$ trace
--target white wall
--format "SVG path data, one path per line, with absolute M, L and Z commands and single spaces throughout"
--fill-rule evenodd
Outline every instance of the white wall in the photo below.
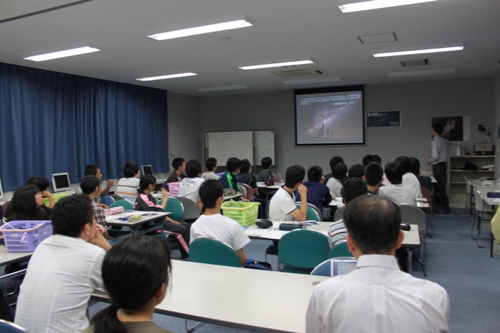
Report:
M 477 124 L 489 125 L 494 122 L 492 82 L 491 78 L 452 80 L 376 85 L 370 85 L 365 88 L 365 111 L 401 110 L 402 126 L 395 128 L 366 128 L 366 145 L 354 147 L 295 147 L 294 102 L 293 91 L 283 91 L 264 93 L 207 97 L 201 98 L 201 133 L 208 131 L 247 130 L 265 130 L 274 129 L 276 133 L 276 157 L 277 173 L 283 177 L 287 165 L 300 164 L 307 168 L 315 163 L 322 166 L 325 173 L 329 171 L 328 160 L 335 155 L 341 155 L 348 165 L 361 162 L 362 157 L 367 154 L 379 154 L 384 164 L 400 155 L 415 156 L 421 161 L 423 171 L 431 170 L 425 162 L 430 151 L 430 130 L 432 117 L 457 116 L 471 116 L 471 140 L 463 143 L 470 148 L 473 142 L 484 142 L 486 138 L 477 131 Z

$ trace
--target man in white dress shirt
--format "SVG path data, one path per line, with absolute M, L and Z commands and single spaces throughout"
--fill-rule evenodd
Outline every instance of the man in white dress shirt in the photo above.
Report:
M 353 200 L 345 209 L 344 220 L 348 231 L 347 240 L 349 250 L 357 260 L 356 269 L 346 275 L 341 275 L 325 281 L 316 286 L 310 301 L 306 316 L 306 333 L 366 332 L 375 333 L 400 332 L 409 333 L 434 332 L 449 332 L 449 298 L 446 290 L 437 284 L 426 280 L 415 278 L 399 269 L 395 256 L 395 250 L 401 246 L 405 234 L 400 230 L 401 216 L 399 208 L 391 201 L 372 195 L 364 195 Z

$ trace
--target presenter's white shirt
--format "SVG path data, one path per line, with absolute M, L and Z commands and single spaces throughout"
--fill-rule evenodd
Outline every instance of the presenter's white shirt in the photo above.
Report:
M 178 191 L 178 197 L 186 197 L 196 202 L 198 201 L 199 193 L 199 189 L 201 185 L 204 181 L 205 180 L 199 177 L 194 177 L 196 178 L 184 178 L 180 183 Z
M 449 332 L 449 317 L 450 303 L 448 295 L 445 289 L 437 284 L 427 280 L 419 279 L 401 271 L 394 256 L 384 255 L 364 255 L 358 258 L 357 268 L 346 275 L 342 275 L 323 281 L 315 287 L 306 314 L 306 333 L 328 333 L 359 332 L 381 333 L 398 332 L 411 333 L 434 332 Z
M 295 221 L 294 217 L 290 213 L 294 211 L 297 207 L 295 201 L 295 194 L 291 195 L 281 186 L 271 199 L 269 207 L 269 219 L 277 221 Z
M 413 173 L 410 172 L 403 174 L 402 185 L 410 188 L 414 191 L 416 199 L 417 198 L 421 198 L 422 196 L 421 191 L 421 187 L 420 183 L 418 179 Z
M 241 249 L 249 243 L 250 239 L 245 233 L 241 225 L 234 220 L 220 214 L 215 214 L 213 215 L 201 215 L 192 225 L 190 231 L 190 243 L 199 238 L 207 238 L 219 241 L 231 247 L 236 251 Z
M 101 274 L 102 262 L 106 252 L 99 247 L 87 242 L 82 239 L 60 235 L 53 235 L 42 242 L 35 250 L 30 260 L 25 278 L 21 286 L 16 310 L 15 323 L 25 328 L 27 332 L 46 333 L 77 333 L 88 327 L 89 323 L 86 312 L 91 294 L 97 288 L 104 289 Z

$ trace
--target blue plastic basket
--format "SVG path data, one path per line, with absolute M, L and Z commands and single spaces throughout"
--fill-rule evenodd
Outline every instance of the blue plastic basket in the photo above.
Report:
M 50 221 L 39 221 L 27 220 L 25 221 L 11 221 L 0 227 L 0 232 L 2 232 L 4 236 L 4 242 L 8 252 L 31 252 L 45 239 L 52 235 L 53 231 L 52 225 Z

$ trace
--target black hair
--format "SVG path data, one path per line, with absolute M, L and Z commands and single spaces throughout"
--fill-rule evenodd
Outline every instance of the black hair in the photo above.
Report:
M 10 220 L 43 220 L 48 218 L 40 206 L 38 207 L 35 199 L 35 195 L 41 191 L 36 185 L 30 184 L 22 186 L 15 191 L 9 205 L 10 211 L 8 216 L 5 216 Z
M 96 176 L 97 174 L 97 170 L 100 169 L 98 165 L 94 164 L 90 164 L 85 167 L 84 174 L 86 176 Z
M 171 264 L 170 251 L 164 242 L 154 237 L 142 235 L 141 236 L 125 238 L 112 247 L 107 253 L 102 263 L 102 278 L 111 302 L 110 306 L 97 313 L 92 319 L 91 324 L 94 329 L 94 333 L 119 333 L 127 332 L 125 325 L 118 319 L 117 314 L 118 309 L 133 311 L 142 310 L 155 295 L 163 284 L 167 287 L 169 283 L 169 274 L 171 270 Z
M 379 163 L 374 161 L 369 163 L 366 166 L 364 170 L 364 174 L 367 185 L 371 186 L 375 186 L 379 184 L 384 175 L 384 171 L 383 167 Z
M 80 182 L 80 188 L 82 189 L 82 193 L 87 194 L 87 195 L 95 191 L 96 187 L 100 187 L 100 181 L 96 176 L 92 175 L 88 175 L 84 177 L 83 177 Z
M 364 169 L 363 165 L 359 164 L 353 164 L 349 169 L 348 173 L 348 177 L 351 178 L 356 177 L 361 179 L 364 174 Z
M 30 178 L 29 178 L 27 182 L 27 186 L 31 184 L 37 186 L 41 192 L 47 190 L 50 184 L 46 177 L 40 176 L 34 176 Z
M 406 156 L 400 156 L 395 159 L 396 162 L 400 163 L 403 168 L 403 174 L 410 172 L 411 163 L 410 162 L 409 158 Z
M 186 167 L 185 172 L 188 178 L 193 178 L 197 177 L 201 174 L 202 170 L 202 168 L 201 164 L 198 160 L 194 159 L 192 159 L 186 162 Z
M 382 163 L 381 159 L 379 155 L 371 155 L 374 157 L 374 161 L 379 163 L 380 164 Z
M 401 219 L 401 215 L 399 207 L 391 201 L 375 195 L 364 195 L 355 199 L 347 205 L 343 215 L 343 220 L 346 226 L 348 233 L 353 240 L 358 249 L 364 254 L 388 253 L 394 249 L 399 236 Z
M 223 188 L 221 183 L 217 180 L 205 180 L 201 185 L 199 189 L 199 197 L 205 208 L 215 208 L 217 199 L 223 196 Z
M 217 166 L 217 159 L 213 157 L 211 157 L 207 159 L 205 163 L 206 169 L 209 171 L 215 171 L 215 167 Z
M 369 154 L 367 155 L 365 155 L 362 160 L 362 165 L 365 166 L 369 164 L 371 162 L 375 161 L 375 159 L 373 155 Z
M 302 182 L 304 180 L 305 174 L 305 169 L 301 166 L 296 164 L 296 165 L 289 166 L 286 170 L 285 177 L 285 186 L 289 188 L 294 188 L 297 184 Z
M 173 166 L 174 170 L 176 170 L 183 165 L 183 164 L 185 160 L 183 158 L 177 157 L 179 158 L 174 158 L 172 161 L 172 168 Z
M 241 167 L 240 172 L 243 173 L 248 173 L 251 166 L 251 164 L 249 160 L 247 159 L 242 159 L 241 162 Z
M 409 157 L 410 163 L 410 171 L 417 176 L 418 175 L 420 175 L 420 163 L 418 159 L 414 157 Z
M 335 164 L 332 169 L 332 177 L 338 180 L 340 180 L 346 176 L 347 172 L 347 167 L 343 162 L 339 162 Z
M 144 193 L 144 189 L 145 191 L 151 184 L 156 185 L 156 178 L 152 175 L 141 175 L 139 183 L 139 187 L 138 192 L 140 193 Z
M 323 175 L 322 169 L 320 166 L 314 165 L 309 168 L 307 172 L 307 177 L 309 181 L 318 182 L 320 181 Z
M 137 163 L 133 162 L 127 162 L 123 169 L 123 173 L 125 178 L 131 178 L 135 176 L 139 170 L 139 166 Z
M 342 157 L 338 156 L 334 156 L 330 159 L 329 163 L 331 171 L 333 172 L 334 166 L 338 163 L 344 163 L 344 161 Z M 346 172 L 347 174 L 347 169 Z
M 231 157 L 227 160 L 226 165 L 227 171 L 231 173 L 241 166 L 241 162 L 239 158 L 233 157 Z
M 402 179 L 404 172 L 403 173 L 403 168 L 401 164 L 395 161 L 391 162 L 389 162 L 385 167 L 385 173 L 388 180 L 392 184 L 396 185 L 402 183 Z
M 443 125 L 439 123 L 434 123 L 433 122 L 432 127 L 436 133 L 438 133 L 440 135 L 443 133 L 444 129 Z
M 354 199 L 360 196 L 368 193 L 368 189 L 366 183 L 361 179 L 356 177 L 354 178 L 350 178 L 344 182 L 341 191 L 341 195 L 343 199 L 344 199 L 346 203 L 350 203 Z
M 261 165 L 263 169 L 270 169 L 268 168 L 272 165 L 273 161 L 271 157 L 265 157 L 261 159 Z
M 54 235 L 59 234 L 71 237 L 79 237 L 85 225 L 93 222 L 95 212 L 91 201 L 89 197 L 83 194 L 75 195 L 62 198 L 54 207 L 51 213 L 51 217 Z

